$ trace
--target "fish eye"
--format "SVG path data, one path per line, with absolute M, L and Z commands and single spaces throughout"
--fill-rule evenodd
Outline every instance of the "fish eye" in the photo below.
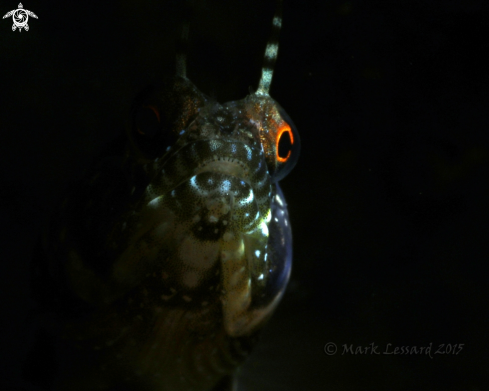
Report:
M 292 130 L 288 124 L 284 124 L 279 130 L 277 135 L 276 142 L 276 156 L 277 160 L 281 163 L 285 163 L 290 158 L 294 141 Z
M 140 135 L 145 136 L 151 138 L 155 137 L 159 133 L 161 123 L 160 114 L 155 106 L 149 105 L 141 105 L 137 110 L 135 114 L 134 121 L 134 128 Z
M 148 159 L 154 159 L 160 156 L 166 151 L 167 147 L 173 144 L 176 138 L 172 129 L 172 123 L 167 116 L 165 111 L 161 109 L 163 102 L 161 102 L 161 92 L 159 88 L 150 86 L 146 89 L 136 98 L 132 108 L 132 121 L 131 125 L 130 138 L 139 151 Z
M 300 138 L 296 126 L 285 111 L 279 106 L 279 112 L 284 122 L 278 130 L 275 142 L 276 142 L 276 159 L 277 165 L 272 177 L 274 181 L 278 181 L 284 178 L 296 165 L 300 152 Z

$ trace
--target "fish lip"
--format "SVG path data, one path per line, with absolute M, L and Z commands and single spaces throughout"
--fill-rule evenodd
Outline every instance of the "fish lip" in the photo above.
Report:
M 241 179 L 247 182 L 249 181 L 249 167 L 240 160 L 233 157 L 219 157 L 215 156 L 212 158 L 207 160 L 198 166 L 196 170 L 196 174 L 199 174 L 203 172 L 208 172 L 210 171 L 224 174 L 233 176 Z
M 232 176 L 243 181 L 248 185 L 252 187 L 252 177 L 255 173 L 244 160 L 236 158 L 233 154 L 223 154 L 219 156 L 215 154 L 211 156 L 209 154 L 208 157 L 194 166 L 188 176 L 182 177 L 173 187 L 179 186 L 183 182 L 201 173 L 208 172 L 220 173 L 226 175 Z M 165 171 L 167 165 L 176 155 L 189 146 L 202 142 L 207 143 L 214 141 L 223 142 L 225 143 L 229 141 L 221 138 L 206 138 L 208 139 L 193 140 L 182 145 L 174 150 L 170 150 L 169 153 L 158 161 L 159 170 Z M 239 140 L 238 142 L 248 147 L 251 147 L 245 143 Z M 230 140 L 235 142 L 237 140 Z

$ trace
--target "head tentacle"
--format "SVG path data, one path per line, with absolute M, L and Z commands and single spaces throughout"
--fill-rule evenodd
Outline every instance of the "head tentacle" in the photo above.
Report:
M 275 62 L 277 61 L 279 43 L 279 37 L 282 24 L 282 13 L 283 11 L 282 0 L 277 0 L 277 4 L 275 14 L 273 18 L 271 35 L 267 43 L 264 56 L 264 62 L 262 68 L 262 73 L 256 93 L 258 95 L 269 95 L 269 92 L 272 80 Z

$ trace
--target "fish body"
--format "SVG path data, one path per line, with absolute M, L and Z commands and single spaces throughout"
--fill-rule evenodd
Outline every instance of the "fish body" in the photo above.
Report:
M 178 75 L 165 83 L 148 88 L 136 99 L 127 131 L 97 159 L 82 181 L 74 185 L 60 204 L 43 239 L 43 256 L 34 262 L 34 294 L 46 312 L 52 315 L 45 325 L 54 337 L 54 351 L 59 363 L 52 387 L 57 390 L 207 390 L 232 389 L 234 371 L 249 354 L 260 330 L 272 314 L 283 294 L 290 274 L 292 255 L 292 238 L 286 203 L 278 182 L 294 166 L 298 155 L 299 139 L 295 127 L 282 108 L 262 89 L 241 100 L 221 104 L 201 93 L 185 75 Z

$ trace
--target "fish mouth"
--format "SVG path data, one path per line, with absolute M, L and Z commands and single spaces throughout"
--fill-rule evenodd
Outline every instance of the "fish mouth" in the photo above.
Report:
M 231 157 L 220 157 L 214 156 L 213 158 L 206 161 L 199 166 L 196 170 L 196 174 L 204 172 L 215 172 L 233 176 L 239 178 L 248 182 L 249 176 L 249 170 L 248 166 L 241 161 L 235 158 Z

